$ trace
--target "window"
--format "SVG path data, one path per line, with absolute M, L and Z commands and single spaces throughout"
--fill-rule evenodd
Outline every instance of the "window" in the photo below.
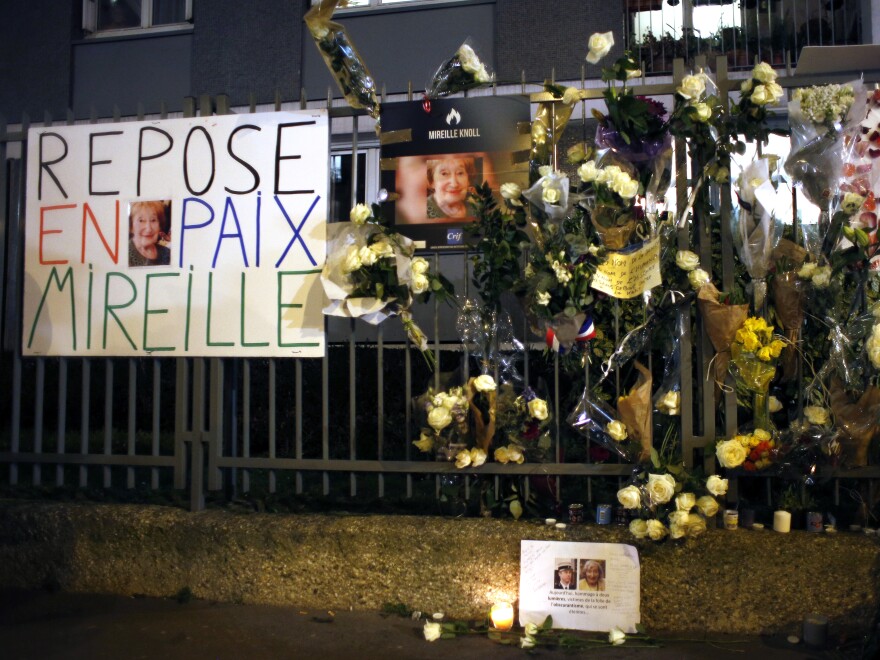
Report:
M 164 28 L 185 25 L 192 19 L 192 0 L 83 0 L 83 29 L 88 32 L 104 34 L 130 30 L 141 30 L 155 28 Z
M 440 3 L 459 2 L 463 0 L 349 0 L 347 8 L 340 8 L 340 12 L 346 9 L 356 9 L 375 8 L 405 5 L 427 5 Z M 311 0 L 313 5 L 319 4 L 321 0 Z

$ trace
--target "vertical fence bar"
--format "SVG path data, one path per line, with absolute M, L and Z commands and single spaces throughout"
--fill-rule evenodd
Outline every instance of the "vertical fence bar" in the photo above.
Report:
M 268 414 L 269 420 L 268 439 L 269 447 L 268 445 L 269 458 L 273 459 L 277 457 L 276 448 L 276 396 L 277 392 L 276 385 L 276 360 L 273 358 L 269 358 L 269 381 L 268 385 L 269 391 Z M 275 470 L 270 470 L 268 477 L 268 488 L 270 493 L 275 493 L 277 487 Z
M 152 362 L 153 369 L 152 398 L 152 417 L 151 421 L 152 435 L 152 441 L 151 452 L 152 456 L 160 456 L 161 436 L 160 426 L 161 412 L 161 363 L 159 359 L 154 359 Z M 159 488 L 159 468 L 153 467 L 151 470 L 151 489 L 155 490 Z
M 377 327 L 377 415 L 378 422 L 377 435 L 377 460 L 381 461 L 384 457 L 384 427 L 385 423 L 384 410 L 384 325 L 380 323 Z M 378 472 L 378 498 L 384 497 L 384 473 Z
M 251 426 L 251 360 L 244 358 L 242 372 L 242 456 L 245 458 L 250 458 L 251 438 L 250 430 Z M 246 493 L 250 493 L 250 470 L 245 468 L 242 472 L 242 491 Z
M 36 358 L 36 378 L 34 398 L 34 441 L 33 450 L 35 454 L 41 454 L 43 446 L 44 391 L 45 385 L 45 358 Z M 33 484 L 37 486 L 42 484 L 42 467 L 41 463 L 36 463 L 32 466 L 33 470 Z
M 349 383 L 349 458 L 354 461 L 357 457 L 357 393 L 356 370 L 356 319 L 352 317 L 349 321 L 348 361 L 349 371 L 348 375 Z M 357 476 L 353 471 L 349 476 L 350 485 L 349 490 L 352 497 L 357 496 Z
M 129 456 L 134 456 L 136 452 L 136 409 L 137 401 L 136 397 L 137 385 L 136 359 L 128 358 L 128 433 L 127 452 Z M 131 466 L 126 467 L 126 486 L 129 490 L 135 488 L 135 469 Z
M 57 444 L 56 451 L 59 455 L 63 455 L 66 450 L 66 427 L 68 363 L 66 358 L 62 357 L 58 361 L 58 399 L 57 412 L 58 416 L 57 425 Z M 59 487 L 64 485 L 64 466 L 59 463 L 56 467 L 55 485 Z
M 303 457 L 303 399 L 302 395 L 303 385 L 302 360 L 298 359 L 294 362 L 295 370 L 295 458 L 300 461 Z M 303 493 L 303 475 L 301 471 L 295 471 L 295 493 L 299 495 Z
M 112 452 L 113 416 L 114 368 L 112 359 L 107 358 L 104 360 L 105 366 L 104 401 L 104 436 L 103 455 L 110 456 Z M 110 465 L 105 465 L 102 470 L 103 476 L 103 487 L 108 490 L 112 484 L 112 469 Z
M 90 381 L 91 361 L 83 358 L 82 362 L 80 406 L 81 412 L 80 447 L 80 452 L 83 456 L 89 454 L 89 430 L 90 422 L 89 418 L 90 404 Z M 87 485 L 88 479 L 88 469 L 86 465 L 81 465 L 79 469 L 79 487 L 84 489 Z
M 13 455 L 20 452 L 20 442 L 21 436 L 20 432 L 21 420 L 21 393 L 22 369 L 21 358 L 17 352 L 13 354 L 12 407 L 11 450 Z M 9 467 L 9 475 L 10 485 L 14 486 L 18 484 L 19 472 L 17 463 L 11 463 Z

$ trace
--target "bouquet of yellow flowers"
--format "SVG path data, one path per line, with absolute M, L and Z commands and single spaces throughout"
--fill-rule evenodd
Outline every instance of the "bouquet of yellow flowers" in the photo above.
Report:
M 782 337 L 774 334 L 774 327 L 768 324 L 765 319 L 758 317 L 748 317 L 737 331 L 730 348 L 731 354 L 730 366 L 733 375 L 741 385 L 754 394 L 754 402 L 755 428 L 767 429 L 770 425 L 767 404 L 769 386 L 776 373 L 776 362 L 785 347 L 785 343 Z

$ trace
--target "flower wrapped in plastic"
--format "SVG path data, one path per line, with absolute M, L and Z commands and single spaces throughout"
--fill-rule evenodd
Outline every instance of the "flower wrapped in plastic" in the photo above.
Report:
M 525 349 L 522 343 L 515 335 L 509 313 L 503 309 L 496 310 L 469 299 L 462 302 L 456 320 L 456 327 L 463 345 L 467 346 L 470 354 L 478 361 L 481 373 L 488 374 L 497 372 L 500 382 L 518 382 L 523 379 L 517 368 L 517 363 L 523 356 Z
M 792 149 L 785 163 L 785 170 L 802 188 L 808 199 L 822 210 L 827 212 L 838 189 L 849 147 L 853 143 L 843 138 L 855 130 L 864 117 L 865 99 L 864 87 L 859 80 L 841 85 L 835 84 L 796 89 L 789 104 L 789 121 L 791 128 Z
M 613 157 L 604 157 L 599 161 L 587 161 L 578 168 L 578 175 L 584 186 L 582 203 L 589 211 L 589 217 L 597 234 L 605 247 L 611 250 L 621 250 L 630 245 L 640 225 L 647 219 L 642 207 L 636 205 L 636 199 L 642 189 L 635 168 L 624 160 L 617 160 Z M 643 236 L 652 232 L 648 231 L 641 232 Z
M 566 419 L 568 424 L 586 438 L 594 442 L 612 454 L 619 457 L 626 462 L 633 463 L 637 461 L 642 452 L 642 445 L 634 440 L 625 424 L 620 420 L 617 413 L 609 404 L 594 396 L 589 389 L 585 388 L 575 408 Z
M 542 397 L 532 388 L 526 387 L 521 394 L 517 394 L 512 383 L 503 383 L 498 388 L 496 420 L 496 426 L 500 439 L 493 454 L 495 461 L 501 463 L 541 462 L 547 460 L 552 444 L 550 428 L 553 418 L 547 397 Z M 501 445 L 504 440 L 507 444 Z
M 432 354 L 428 351 L 427 338 L 415 322 L 409 310 L 414 298 L 424 302 L 432 293 L 440 299 L 449 299 L 452 295 L 452 285 L 442 275 L 431 273 L 426 259 L 414 255 L 414 246 L 411 240 L 389 230 L 381 221 L 378 207 L 359 204 L 352 209 L 349 223 L 332 223 L 328 225 L 327 258 L 321 276 L 321 281 L 329 302 L 322 312 L 327 315 L 361 319 L 375 326 L 390 317 L 399 315 L 409 338 L 431 363 Z
M 774 251 L 773 256 L 775 271 L 771 284 L 772 299 L 776 317 L 779 321 L 787 342 L 782 358 L 783 380 L 788 381 L 795 378 L 797 369 L 797 354 L 795 349 L 805 313 L 804 306 L 806 298 L 806 282 L 799 274 L 807 257 L 807 251 L 787 239 L 781 239 Z
M 742 82 L 740 88 L 740 98 L 738 102 L 732 109 L 730 131 L 735 135 L 743 134 L 748 141 L 756 141 L 760 143 L 766 143 L 770 132 L 767 121 L 769 113 L 768 109 L 779 102 L 785 93 L 782 87 L 776 82 L 778 75 L 768 63 L 761 62 L 753 68 L 750 77 Z
M 750 472 L 764 470 L 772 466 L 778 458 L 779 453 L 776 441 L 770 431 L 763 428 L 757 427 L 752 432 L 739 434 L 728 440 L 721 441 L 716 444 L 716 456 L 720 465 L 725 468 L 730 469 L 741 467 Z
M 494 76 L 489 70 L 474 48 L 470 39 L 466 39 L 451 57 L 442 63 L 427 86 L 425 94 L 428 99 L 438 98 L 492 83 Z
M 769 419 L 769 406 L 768 393 L 770 384 L 776 373 L 776 362 L 785 346 L 784 338 L 774 334 L 774 327 L 769 325 L 762 317 L 748 317 L 736 332 L 730 347 L 731 358 L 730 369 L 738 384 L 753 394 L 754 428 L 768 431 L 773 429 Z
M 647 459 L 651 453 L 653 437 L 652 417 L 653 413 L 652 392 L 652 373 L 643 365 L 637 361 L 633 364 L 638 374 L 636 382 L 627 394 L 619 397 L 617 403 L 618 418 L 626 427 L 633 441 L 639 445 L 638 460 L 643 461 Z
M 560 172 L 552 170 L 549 166 L 543 166 L 539 169 L 540 177 L 536 183 L 522 193 L 525 198 L 551 220 L 556 222 L 560 222 L 571 213 L 571 204 L 569 200 L 569 178 Z
M 440 461 L 454 461 L 461 451 L 470 451 L 469 403 L 463 387 L 458 386 L 435 392 L 431 389 L 413 401 L 415 411 L 421 422 L 420 437 L 412 443 L 423 453 L 433 453 Z M 480 459 L 478 455 L 471 458 Z
M 744 168 L 737 182 L 738 209 L 734 215 L 732 227 L 734 242 L 741 260 L 752 279 L 754 308 L 759 311 L 763 309 L 767 289 L 766 278 L 773 263 L 772 258 L 773 251 L 781 235 L 782 223 L 777 221 L 777 208 L 782 206 L 777 189 L 778 182 L 775 173 L 777 158 L 773 156 L 765 156 L 754 160 Z
M 380 105 L 377 97 L 375 83 L 364 62 L 348 36 L 345 27 L 331 20 L 334 12 L 346 0 L 323 0 L 314 6 L 304 15 L 304 20 L 323 58 L 349 105 L 353 108 L 366 110 L 368 114 L 378 121 L 380 113 Z
M 713 284 L 707 283 L 700 288 L 697 294 L 697 306 L 707 334 L 716 352 L 713 362 L 713 378 L 719 387 L 725 380 L 730 360 L 731 353 L 730 348 L 736 336 L 737 332 L 748 316 L 748 304 L 730 304 L 729 300 L 722 301 L 721 294 Z

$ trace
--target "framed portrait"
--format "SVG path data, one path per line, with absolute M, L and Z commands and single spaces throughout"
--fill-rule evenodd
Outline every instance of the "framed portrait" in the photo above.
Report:
M 462 228 L 476 219 L 475 191 L 485 182 L 497 197 L 501 184 L 511 181 L 527 187 L 530 140 L 530 107 L 528 96 L 460 98 L 385 104 L 382 108 L 381 164 L 383 188 L 390 194 L 385 209 L 397 231 L 432 248 L 460 249 L 467 244 L 467 235 Z

